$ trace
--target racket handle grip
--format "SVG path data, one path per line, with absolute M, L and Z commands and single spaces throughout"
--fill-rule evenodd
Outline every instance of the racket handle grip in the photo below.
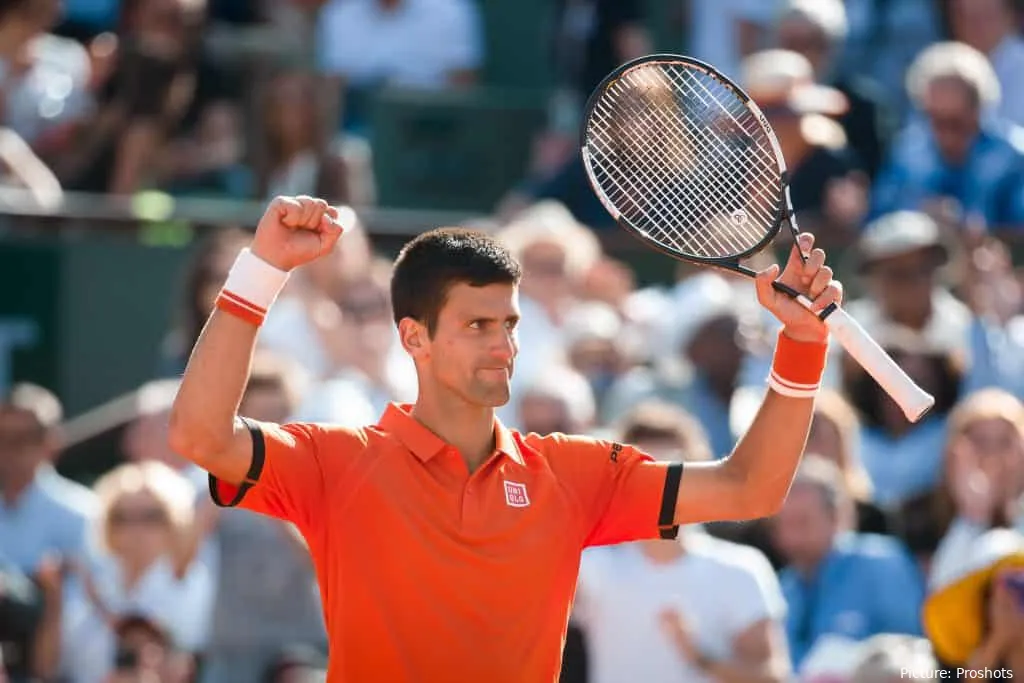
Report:
M 840 307 L 834 307 L 824 320 L 831 333 L 841 344 L 846 352 L 858 362 L 878 383 L 899 406 L 909 421 L 917 423 L 931 408 L 935 402 L 935 398 L 918 386 L 874 339 L 864 329 L 859 323 Z

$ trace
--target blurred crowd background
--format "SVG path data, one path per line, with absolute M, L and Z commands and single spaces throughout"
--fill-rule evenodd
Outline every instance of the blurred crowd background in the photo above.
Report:
M 388 401 L 413 401 L 416 379 L 395 338 L 388 302 L 389 261 L 405 238 L 439 224 L 458 223 L 499 233 L 523 263 L 521 358 L 504 422 L 523 431 L 590 433 L 631 442 L 664 459 L 706 460 L 725 456 L 745 430 L 763 394 L 777 327 L 757 306 L 750 281 L 687 267 L 648 251 L 615 227 L 588 187 L 578 156 L 579 122 L 587 94 L 617 64 L 652 51 L 685 52 L 718 66 L 751 92 L 775 127 L 792 174 L 792 196 L 803 229 L 813 231 L 845 285 L 848 309 L 938 402 L 926 420 L 910 425 L 877 385 L 834 346 L 801 471 L 783 509 L 774 519 L 684 529 L 680 539 L 593 549 L 584 554 L 562 681 L 845 681 L 890 683 L 912 677 L 988 680 L 1024 676 L 1024 274 L 1019 266 L 1024 219 L 1024 19 L 1019 1 L 973 0 L 64 0 L 0 0 L 0 650 L 0 680 L 87 683 L 245 683 L 323 680 L 325 640 L 317 590 L 302 539 L 287 525 L 209 503 L 204 476 L 167 448 L 167 413 L 184 363 L 237 251 L 245 244 L 268 197 L 311 193 L 354 208 L 359 217 L 333 255 L 295 274 L 267 320 L 241 411 L 257 419 L 374 423 Z

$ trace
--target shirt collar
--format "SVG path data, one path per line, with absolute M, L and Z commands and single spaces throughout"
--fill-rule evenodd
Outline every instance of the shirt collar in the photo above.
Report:
M 423 462 L 428 461 L 450 445 L 430 430 L 411 415 L 412 404 L 389 403 L 380 420 L 380 427 L 394 435 Z M 496 450 L 520 465 L 526 464 L 510 430 L 503 425 L 499 419 L 495 416 L 494 423 Z

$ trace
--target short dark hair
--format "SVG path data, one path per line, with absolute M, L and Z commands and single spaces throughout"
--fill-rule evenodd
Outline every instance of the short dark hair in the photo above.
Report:
M 421 234 L 405 245 L 396 260 L 391 280 L 391 299 L 395 324 L 408 317 L 426 325 L 429 334 L 434 335 L 440 311 L 452 286 L 462 282 L 478 288 L 493 284 L 518 284 L 522 274 L 520 265 L 505 246 L 496 239 L 482 232 L 459 228 L 439 228 Z

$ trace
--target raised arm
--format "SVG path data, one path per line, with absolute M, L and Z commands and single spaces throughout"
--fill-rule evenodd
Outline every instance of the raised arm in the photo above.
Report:
M 245 426 L 238 418 L 237 412 L 248 378 L 259 325 L 292 269 L 316 259 L 333 248 L 341 233 L 337 210 L 322 200 L 302 196 L 291 198 L 278 197 L 272 201 L 259 224 L 251 247 L 241 254 L 193 351 L 171 413 L 169 438 L 172 449 L 225 482 L 237 485 L 246 481 L 252 458 L 252 441 Z
M 805 446 L 813 411 L 815 392 L 825 366 L 828 332 L 823 322 L 790 298 L 775 291 L 770 284 L 778 274 L 778 266 L 773 266 L 759 274 L 756 283 L 758 301 L 783 323 L 776 349 L 772 382 L 762 405 L 748 430 L 729 457 L 713 463 L 687 463 L 680 480 L 674 521 L 678 524 L 712 521 L 745 520 L 774 515 L 785 500 Z M 813 235 L 803 233 L 799 245 L 804 254 L 810 252 L 805 264 L 794 247 L 779 280 L 805 294 L 813 301 L 816 312 L 842 299 L 842 286 L 832 279 L 832 270 L 824 265 L 825 255 L 821 249 L 813 249 Z

